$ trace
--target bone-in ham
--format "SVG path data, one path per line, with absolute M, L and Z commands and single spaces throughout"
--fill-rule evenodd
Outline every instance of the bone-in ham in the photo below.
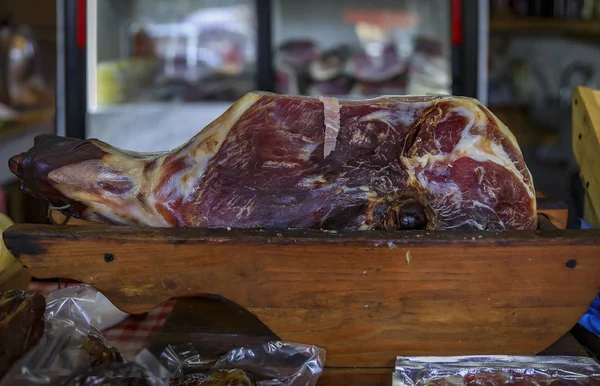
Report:
M 85 219 L 115 224 L 167 227 L 241 227 L 343 229 L 349 230 L 462 229 L 498 230 L 503 229 L 535 229 L 537 222 L 535 194 L 532 179 L 514 135 L 490 111 L 474 99 L 448 96 L 386 96 L 368 100 L 352 101 L 252 92 L 239 99 L 229 110 L 181 147 L 165 153 L 143 154 L 124 151 L 94 139 L 82 140 L 48 136 L 38 138 L 34 147 L 10 159 L 10 170 L 22 180 L 24 190 L 43 199 L 66 214 Z

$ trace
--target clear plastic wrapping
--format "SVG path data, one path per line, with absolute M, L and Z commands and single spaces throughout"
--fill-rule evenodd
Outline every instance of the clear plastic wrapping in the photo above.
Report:
M 11 385 L 50 385 L 59 384 L 71 376 L 85 371 L 92 366 L 101 364 L 122 362 L 124 360 L 117 351 L 108 346 L 101 332 L 89 322 L 97 317 L 93 312 L 85 313 L 84 308 L 91 310 L 95 308 L 90 305 L 82 305 L 79 295 L 84 294 L 95 299 L 92 295 L 95 290 L 78 286 L 54 292 L 47 298 L 45 314 L 45 329 L 44 334 L 36 346 L 14 363 L 9 371 L 0 381 L 0 386 Z
M 115 307 L 104 295 L 90 286 L 85 284 L 81 284 L 56 290 L 50 293 L 46 300 L 47 304 L 45 316 L 52 319 L 61 318 L 68 318 L 73 316 L 90 318 L 82 324 L 89 324 L 99 330 L 104 330 L 116 325 L 129 316 Z
M 86 284 L 55 291 L 48 296 L 44 315 L 45 327 L 44 334 L 37 344 L 15 363 L 0 381 L 0 386 L 45 385 L 85 386 L 100 385 L 145 385 L 152 386 L 185 385 L 226 385 L 230 384 L 272 386 L 314 386 L 324 367 L 325 353 L 322 349 L 312 346 L 276 341 L 231 350 L 224 356 L 216 358 L 202 357 L 192 345 L 168 346 L 159 360 L 146 350 L 142 350 L 131 362 L 127 362 L 117 351 L 108 345 L 98 327 L 112 324 L 124 316 L 106 306 L 104 297 Z
M 108 385 L 149 386 L 169 386 L 171 375 L 149 351 L 144 349 L 136 357 L 133 362 L 110 362 L 90 367 L 81 372 L 75 373 L 68 379 L 61 383 L 61 386 L 87 386 Z
M 259 386 L 311 386 L 315 385 L 324 368 L 325 352 L 319 347 L 279 341 L 271 341 L 262 344 L 234 349 L 218 360 L 202 358 L 191 344 L 176 346 L 168 346 L 161 356 L 161 361 L 172 374 L 176 378 L 199 372 L 208 374 L 223 370 L 240 370 L 251 376 Z
M 506 385 L 523 386 L 573 386 L 600 385 L 600 364 L 592 358 L 580 357 L 552 356 L 456 356 L 454 357 L 398 357 L 393 380 L 393 386 L 502 386 Z

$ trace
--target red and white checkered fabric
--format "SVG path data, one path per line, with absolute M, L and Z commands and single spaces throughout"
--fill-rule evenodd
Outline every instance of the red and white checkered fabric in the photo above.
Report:
M 141 315 L 131 315 L 122 322 L 111 328 L 104 330 L 103 333 L 107 342 L 116 348 L 126 357 L 132 359 L 140 350 L 149 346 L 157 334 L 165 320 L 175 305 L 176 300 L 169 300 L 145 314 Z M 57 283 L 43 282 L 31 282 L 29 286 L 29 290 L 46 296 L 52 291 L 59 288 Z
M 146 348 L 150 345 L 156 336 L 165 320 L 173 308 L 176 302 L 175 300 L 169 300 L 142 316 L 130 316 L 122 322 L 111 328 L 103 331 L 104 336 L 109 344 L 117 348 L 122 354 L 128 358 L 133 358 L 141 349 Z

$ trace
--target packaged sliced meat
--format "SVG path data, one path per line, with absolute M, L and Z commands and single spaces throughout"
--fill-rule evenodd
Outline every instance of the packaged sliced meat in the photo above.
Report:
M 47 301 L 40 295 L 28 295 L 22 291 L 14 291 L 10 298 L 22 300 L 19 313 L 8 312 L 7 319 L 12 319 L 12 329 L 7 337 L 0 336 L 0 342 L 7 342 L 8 345 L 0 346 L 0 353 L 4 347 L 9 350 L 11 355 L 19 355 L 0 381 L 0 386 L 43 385 L 62 385 L 68 380 L 92 367 L 124 363 L 124 358 L 116 349 L 108 345 L 101 332 L 94 328 L 89 321 L 95 318 L 81 307 L 81 297 L 69 297 L 70 287 L 48 296 Z M 83 308 L 95 309 L 88 304 Z M 84 383 L 65 383 L 71 385 Z M 7 298 L 7 292 L 2 298 Z
M 397 357 L 396 367 L 393 379 L 393 386 L 593 386 L 600 385 L 600 365 L 595 359 L 584 357 L 550 356 L 459 356 L 455 357 Z
M 19 290 L 4 292 L 0 292 L 0 379 L 6 373 L 13 363 L 17 360 L 36 344 L 44 333 L 44 328 L 45 324 L 43 319 L 45 308 L 45 301 L 42 295 L 29 295 L 26 291 Z
M 95 139 L 84 140 L 41 135 L 30 150 L 10 158 L 10 170 L 22 180 L 24 190 L 49 202 L 53 208 L 79 218 L 114 224 L 168 227 L 306 228 L 351 230 L 458 229 L 498 230 L 505 229 L 535 229 L 537 224 L 535 192 L 531 176 L 515 138 L 506 126 L 478 101 L 470 98 L 442 96 L 389 96 L 357 101 L 320 97 L 306 97 L 254 92 L 246 95 L 189 141 L 171 152 L 143 154 L 121 150 Z
M 191 344 L 187 344 L 176 346 L 169 345 L 163 352 L 160 358 L 162 364 L 172 375 L 171 386 L 180 385 L 213 385 L 302 386 L 314 386 L 317 382 L 324 369 L 325 351 L 319 347 L 280 341 L 267 341 L 263 343 L 236 348 L 216 356 L 207 353 L 207 347 L 203 347 L 198 350 Z

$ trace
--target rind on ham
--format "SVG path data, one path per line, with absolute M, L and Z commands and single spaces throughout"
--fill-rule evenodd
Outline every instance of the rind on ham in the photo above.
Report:
M 240 99 L 225 113 L 188 142 L 168 153 L 142 154 L 123 151 L 97 140 L 79 140 L 56 137 L 40 137 L 33 148 L 12 158 L 9 164 L 11 171 L 21 178 L 25 190 L 48 201 L 69 215 L 115 224 L 187 227 L 230 227 L 311 228 L 364 230 L 377 229 L 535 229 L 537 216 L 533 182 L 514 136 L 492 113 L 474 99 L 445 96 L 387 96 L 361 101 L 352 101 L 252 92 Z
M 340 128 L 340 105 L 338 100 L 334 98 L 320 97 L 324 107 L 324 122 L 325 128 L 324 151 L 324 157 L 326 158 L 335 148 Z

